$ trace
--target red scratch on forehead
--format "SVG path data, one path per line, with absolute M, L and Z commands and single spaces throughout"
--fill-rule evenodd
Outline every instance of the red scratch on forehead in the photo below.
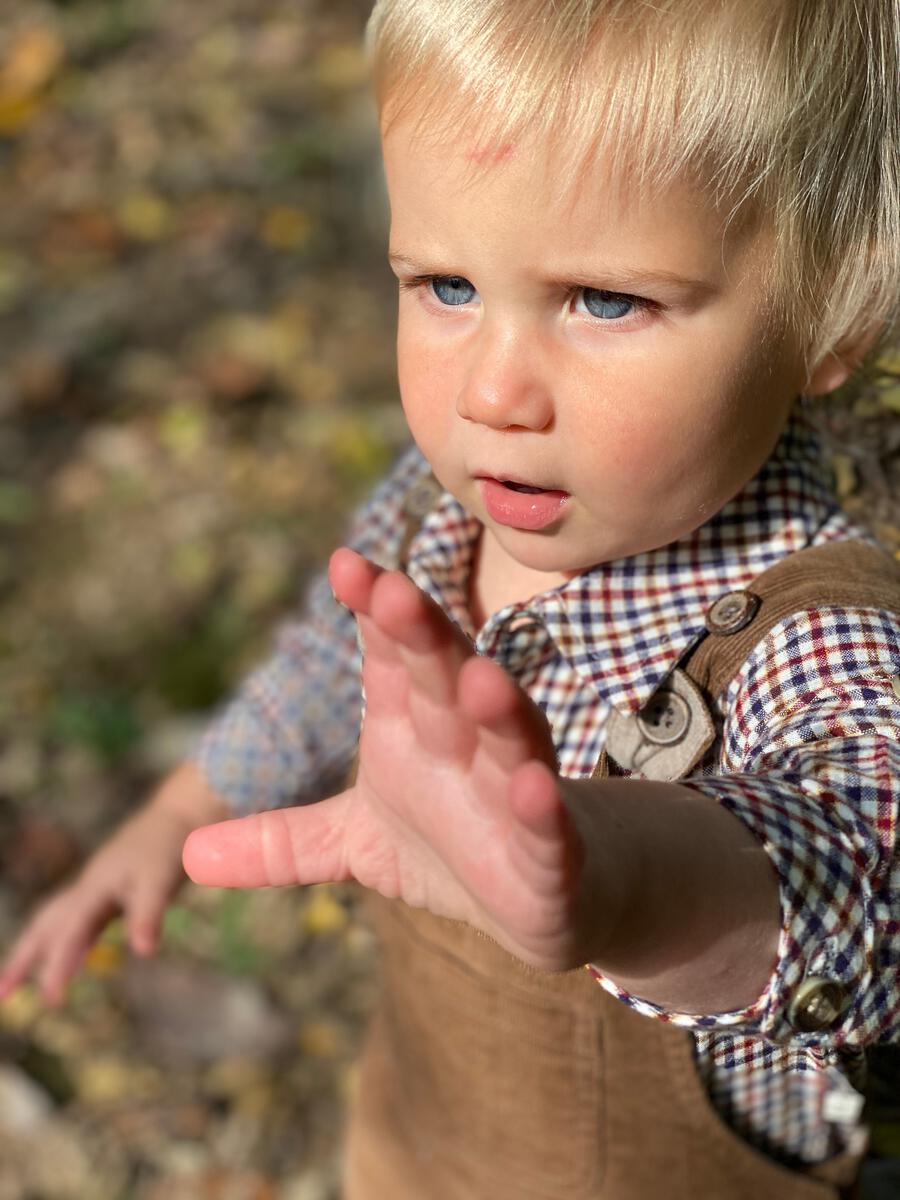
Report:
M 476 146 L 467 153 L 467 160 L 480 165 L 496 165 L 507 160 L 513 156 L 514 146 L 511 142 L 497 145 Z

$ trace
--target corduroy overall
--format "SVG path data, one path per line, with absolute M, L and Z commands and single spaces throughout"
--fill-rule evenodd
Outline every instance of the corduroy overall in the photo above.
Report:
M 359 1087 L 348 1132 L 345 1200 L 762 1200 L 836 1200 L 853 1195 L 859 1161 L 845 1155 L 804 1173 L 789 1170 L 754 1149 L 728 1127 L 712 1106 L 694 1064 L 693 1037 L 688 1031 L 639 1015 L 606 993 L 584 968 L 552 975 L 528 968 L 473 928 L 369 894 L 368 907 L 382 950 L 382 991 L 361 1064 Z M 679 665 L 704 697 L 714 722 L 721 721 L 711 705 L 770 627 L 793 612 L 833 604 L 900 611 L 900 572 L 890 557 L 861 543 L 843 542 L 797 552 L 763 573 L 747 589 L 757 611 L 739 631 L 726 635 L 708 634 Z M 594 775 L 602 776 L 618 770 L 605 751 Z

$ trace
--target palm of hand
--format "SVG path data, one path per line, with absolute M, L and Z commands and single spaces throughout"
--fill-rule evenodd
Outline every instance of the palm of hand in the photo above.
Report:
M 194 833 L 185 848 L 185 867 L 197 882 L 243 886 L 320 882 L 352 878 L 384 895 L 441 915 L 469 921 L 533 965 L 553 967 L 564 961 L 572 929 L 580 845 L 557 788 L 552 740 L 544 715 L 494 662 L 475 656 L 469 642 L 443 612 L 402 573 L 383 571 L 351 551 L 340 550 L 331 559 L 331 581 L 337 597 L 357 614 L 363 640 L 366 705 L 356 782 L 348 790 L 317 805 L 261 814 Z

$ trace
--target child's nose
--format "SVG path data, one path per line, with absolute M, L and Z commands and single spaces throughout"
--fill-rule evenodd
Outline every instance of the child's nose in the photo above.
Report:
M 520 427 L 537 431 L 545 429 L 551 424 L 553 416 L 552 390 L 544 380 L 534 342 L 529 347 L 522 336 L 490 332 L 484 329 L 467 365 L 457 403 L 457 412 L 461 417 L 498 429 Z

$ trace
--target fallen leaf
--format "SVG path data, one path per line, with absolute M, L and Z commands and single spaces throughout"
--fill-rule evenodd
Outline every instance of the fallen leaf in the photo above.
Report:
M 368 69 L 365 57 L 360 44 L 355 43 L 339 44 L 328 47 L 319 55 L 313 66 L 313 75 L 316 83 L 321 87 L 347 89 L 361 86 L 367 81 Z
M 303 1053 L 316 1058 L 331 1059 L 336 1057 L 344 1050 L 345 1042 L 341 1029 L 333 1022 L 323 1019 L 304 1023 L 299 1030 L 298 1042 Z
M 96 976 L 103 977 L 111 977 L 117 975 L 121 972 L 125 958 L 121 946 L 105 941 L 100 941 L 91 948 L 86 957 L 85 964 L 89 972 Z
M 314 224 L 309 214 L 301 209 L 285 206 L 278 206 L 268 211 L 264 216 L 261 229 L 263 240 L 274 249 L 285 251 L 295 250 L 306 244 L 310 239 L 314 228 Z
M 163 196 L 147 191 L 141 191 L 126 196 L 118 206 L 117 215 L 119 226 L 126 235 L 138 241 L 151 242 L 159 241 L 169 236 L 175 228 L 175 215 L 171 205 Z
M 831 467 L 833 472 L 835 492 L 839 499 L 844 500 L 855 492 L 858 484 L 856 467 L 853 461 L 849 456 L 842 454 L 834 454 L 831 458 Z
M 303 929 L 312 936 L 319 936 L 337 933 L 343 931 L 347 925 L 349 919 L 347 911 L 335 898 L 330 888 L 326 885 L 315 885 L 302 911 L 301 920 Z

